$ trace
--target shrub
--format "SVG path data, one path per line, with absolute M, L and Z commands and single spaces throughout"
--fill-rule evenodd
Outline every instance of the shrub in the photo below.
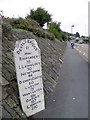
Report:
M 19 18 L 15 18 L 9 19 L 9 21 L 13 28 L 18 28 L 27 30 L 28 29 L 28 25 L 26 21 L 22 18 L 21 17 Z
M 2 31 L 3 33 L 7 33 L 11 32 L 12 28 L 12 26 L 11 25 L 7 23 L 3 23 L 2 26 Z
M 63 38 L 62 37 L 60 33 L 61 29 L 60 31 L 60 23 L 59 23 L 54 22 L 50 23 L 48 27 L 48 31 L 54 34 L 55 36 L 55 38 L 59 39 Z
M 63 31 L 62 33 L 62 38 L 64 41 L 67 40 L 67 36 Z
M 35 35 L 39 37 L 47 38 L 53 40 L 55 39 L 55 36 L 51 33 L 49 33 L 44 30 L 39 26 L 37 22 L 33 20 L 33 21 L 29 19 L 17 18 L 18 19 L 13 18 L 8 20 L 10 24 L 11 24 L 14 29 L 16 28 L 30 31 L 31 32 Z
M 77 40 L 76 38 L 76 42 L 79 42 L 78 38 Z

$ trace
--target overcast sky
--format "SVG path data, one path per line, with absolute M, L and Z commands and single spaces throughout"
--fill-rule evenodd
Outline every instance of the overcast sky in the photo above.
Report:
M 34 8 L 36 10 L 37 7 L 42 7 L 46 10 L 51 14 L 52 14 L 52 17 L 53 21 L 61 22 L 61 29 L 64 31 L 72 33 L 71 32 L 71 25 L 74 25 L 73 32 L 74 33 L 79 32 L 81 36 L 82 35 L 88 35 L 88 1 L 90 1 L 90 0 L 0 0 L 0 10 L 3 10 L 4 15 L 10 17 L 14 17 L 12 16 L 16 17 L 21 16 L 19 17 L 24 17 L 29 13 L 30 9 Z

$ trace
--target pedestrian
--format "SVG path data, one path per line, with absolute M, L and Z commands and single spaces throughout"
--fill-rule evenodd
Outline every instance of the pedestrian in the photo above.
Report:
M 71 43 L 72 50 L 74 47 L 74 43 Z

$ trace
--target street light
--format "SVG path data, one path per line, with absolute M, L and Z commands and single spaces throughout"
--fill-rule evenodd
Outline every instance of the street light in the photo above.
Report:
M 72 25 L 71 28 L 71 32 L 73 35 L 73 29 L 74 25 Z

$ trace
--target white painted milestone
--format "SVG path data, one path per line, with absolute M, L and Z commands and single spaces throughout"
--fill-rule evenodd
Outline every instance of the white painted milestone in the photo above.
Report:
M 20 41 L 17 41 L 16 43 L 14 53 L 14 58 L 16 70 L 18 84 L 20 97 L 21 105 L 24 112 L 27 116 L 30 116 L 45 109 L 44 100 L 43 84 L 42 80 L 42 76 L 41 61 L 40 49 L 39 48 L 36 41 L 33 39 L 24 39 Z

